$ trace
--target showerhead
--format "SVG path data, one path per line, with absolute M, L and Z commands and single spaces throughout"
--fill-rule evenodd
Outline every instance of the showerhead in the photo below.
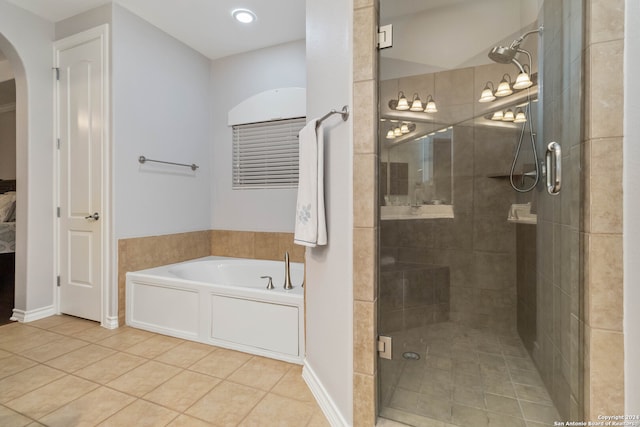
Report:
M 499 46 L 493 47 L 488 54 L 488 57 L 495 62 L 505 64 L 514 63 L 522 72 L 523 70 L 521 63 L 514 58 L 518 52 L 526 54 L 529 58 L 529 64 L 531 64 L 531 54 L 527 51 L 519 47 L 527 36 L 536 33 L 541 33 L 544 27 L 539 27 L 538 29 L 527 32 L 523 34 L 517 39 L 514 40 L 509 47 Z
M 518 50 L 510 47 L 498 46 L 494 46 L 488 54 L 488 57 L 495 62 L 500 63 L 507 64 L 512 62 Z
M 510 47 L 496 46 L 488 53 L 489 58 L 495 62 L 504 64 L 513 63 L 521 72 L 525 72 L 523 66 L 514 56 L 518 53 L 524 53 L 528 55 L 529 59 L 529 63 L 531 63 L 531 56 L 529 52 L 523 49 Z

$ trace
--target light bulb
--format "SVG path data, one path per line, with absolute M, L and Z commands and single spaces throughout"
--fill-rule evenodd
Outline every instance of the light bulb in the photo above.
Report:
M 523 123 L 527 121 L 525 114 L 522 110 L 523 109 L 517 109 L 515 117 L 513 121 L 515 123 Z
M 424 112 L 429 113 L 434 113 L 438 112 L 436 104 L 431 95 L 429 95 L 426 106 L 424 110 Z
M 412 103 L 411 106 L 409 110 L 412 111 L 418 112 L 423 110 L 423 106 L 421 101 L 417 93 L 415 93 L 413 97 Z
M 237 9 L 232 11 L 232 16 L 238 21 L 242 23 L 247 24 L 252 22 L 256 19 L 256 15 L 251 11 L 247 9 Z
M 481 103 L 491 102 L 495 100 L 496 98 L 493 93 L 492 87 L 491 89 L 488 84 L 494 85 L 490 82 L 487 82 L 481 94 L 479 101 Z
M 496 98 L 497 97 L 502 97 L 507 96 L 512 94 L 513 92 L 510 86 L 510 77 L 506 74 L 505 74 L 498 87 L 495 93 Z M 506 77 L 509 77 L 509 81 L 507 81 Z
M 398 102 L 396 108 L 396 110 L 405 111 L 410 109 L 410 107 L 406 98 L 403 92 L 399 92 L 398 97 Z
M 504 114 L 502 121 L 513 122 L 515 118 L 514 115 L 513 111 L 509 109 Z
M 526 72 L 521 72 L 517 77 L 515 82 L 513 86 L 514 89 L 524 89 L 532 86 L 533 84 L 529 76 Z

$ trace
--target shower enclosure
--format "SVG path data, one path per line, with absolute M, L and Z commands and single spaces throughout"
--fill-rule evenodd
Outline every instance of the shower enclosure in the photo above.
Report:
M 380 215 L 378 333 L 386 345 L 378 360 L 378 406 L 380 416 L 415 426 L 439 426 L 447 423 L 459 426 L 536 426 L 583 418 L 583 320 L 580 257 L 582 102 L 582 2 L 578 0 L 545 1 L 539 0 L 412 1 L 380 0 L 380 25 L 393 24 L 393 46 L 379 51 L 379 195 Z

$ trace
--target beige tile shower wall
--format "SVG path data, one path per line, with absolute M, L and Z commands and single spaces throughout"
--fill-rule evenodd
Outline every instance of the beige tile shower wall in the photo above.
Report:
M 586 0 L 585 85 L 585 138 L 583 154 L 585 180 L 583 221 L 585 261 L 584 281 L 585 291 L 585 359 L 585 411 L 587 419 L 596 420 L 599 414 L 624 414 L 624 347 L 622 317 L 623 312 L 622 217 L 622 164 L 623 100 L 624 0 Z
M 354 72 L 353 103 L 353 125 L 354 139 L 353 156 L 353 234 L 354 314 L 353 365 L 354 371 L 353 422 L 354 426 L 374 426 L 376 418 L 376 377 L 377 373 L 375 344 L 377 333 L 376 310 L 377 288 L 377 246 L 378 234 L 377 179 L 378 161 L 377 122 L 377 28 L 379 0 L 354 0 L 353 68 Z
M 125 239 L 118 240 L 118 318 L 120 326 L 125 324 L 125 308 L 126 272 L 139 270 L 183 261 L 210 255 L 211 247 L 209 230 L 193 232 Z
M 218 230 L 203 230 L 203 231 L 157 236 L 123 239 L 118 241 L 118 316 L 120 325 L 125 324 L 125 306 L 126 272 L 144 269 L 212 255 L 238 257 L 254 259 L 283 260 L 285 252 L 289 252 L 291 262 L 304 262 L 304 247 L 293 244 L 293 233 L 255 232 Z
M 452 321 L 476 328 L 486 328 L 503 333 L 512 333 L 516 323 L 516 274 L 515 225 L 506 221 L 510 205 L 516 202 L 516 192 L 511 189 L 508 177 L 514 150 L 520 133 L 516 128 L 480 126 L 469 120 L 453 127 L 453 186 L 455 218 L 414 221 L 382 221 L 380 228 L 382 254 L 391 256 L 399 262 L 446 266 L 450 269 L 451 299 L 450 317 Z M 435 93 L 439 97 L 437 119 L 457 123 L 487 112 L 486 104 L 477 103 L 477 96 L 488 79 L 495 79 L 512 70 L 513 65 L 491 64 L 381 81 L 382 112 L 387 111 L 387 100 L 396 97 L 399 90 L 409 93 Z M 525 144 L 520 154 L 520 164 L 527 164 L 532 151 Z M 531 192 L 521 196 L 520 204 L 531 200 Z
M 289 253 L 291 262 L 304 262 L 305 252 L 305 247 L 293 244 L 294 237 L 292 233 L 261 232 L 243 231 L 211 230 L 211 250 L 210 255 L 237 257 L 256 259 L 274 260 L 279 261 L 284 260 L 285 252 Z

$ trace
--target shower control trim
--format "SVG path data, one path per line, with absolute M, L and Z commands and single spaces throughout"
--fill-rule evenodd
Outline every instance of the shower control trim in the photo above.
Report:
M 562 177 L 561 163 L 562 157 L 560 144 L 556 142 L 551 142 L 547 145 L 546 158 L 545 156 L 546 164 L 546 176 L 547 192 L 551 195 L 556 195 L 560 193 Z

